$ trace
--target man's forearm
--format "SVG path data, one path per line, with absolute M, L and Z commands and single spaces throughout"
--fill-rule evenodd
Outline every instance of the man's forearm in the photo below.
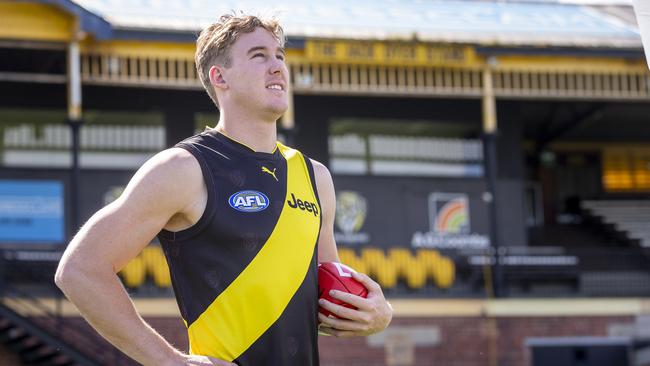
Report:
M 57 273 L 57 283 L 66 295 L 77 307 L 82 315 L 102 336 L 119 349 L 133 359 L 145 365 L 160 365 L 171 364 L 174 359 L 181 359 L 181 353 L 173 348 L 163 337 L 152 328 L 140 317 L 127 293 L 116 275 L 112 273 L 89 273 L 78 270 L 71 270 Z

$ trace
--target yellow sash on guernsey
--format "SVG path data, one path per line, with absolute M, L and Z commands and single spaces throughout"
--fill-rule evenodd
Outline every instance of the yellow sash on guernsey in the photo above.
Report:
M 190 347 L 190 353 L 215 357 L 231 362 L 243 353 L 277 321 L 300 286 L 307 274 L 317 240 L 320 226 L 320 218 L 303 210 L 288 207 L 287 202 L 292 195 L 317 203 L 304 158 L 299 152 L 278 143 L 281 152 L 287 161 L 287 191 L 284 206 L 274 230 L 258 254 L 239 275 L 188 328 Z

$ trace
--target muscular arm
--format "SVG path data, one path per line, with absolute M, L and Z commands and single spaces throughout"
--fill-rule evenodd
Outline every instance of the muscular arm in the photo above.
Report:
M 324 165 L 317 161 L 311 160 L 314 169 L 314 173 L 322 212 L 322 220 L 320 233 L 318 241 L 318 262 L 334 261 L 339 262 L 338 254 L 334 236 L 334 223 L 336 207 L 336 202 L 335 191 L 332 178 L 330 172 Z
M 147 162 L 133 177 L 121 197 L 92 216 L 73 239 L 64 253 L 55 276 L 55 281 L 68 298 L 76 305 L 82 315 L 103 337 L 132 358 L 145 365 L 185 364 L 183 355 L 166 341 L 140 317 L 116 274 L 152 240 L 159 231 L 170 223 L 182 221 L 185 213 L 194 210 L 206 193 L 199 164 L 192 155 L 181 149 L 171 149 L 159 153 Z
M 363 336 L 379 332 L 386 328 L 392 319 L 392 308 L 385 298 L 380 286 L 367 275 L 358 273 L 352 275 L 368 289 L 368 297 L 364 298 L 351 294 L 338 291 L 331 292 L 332 297 L 355 306 L 356 310 L 338 305 L 323 299 L 318 301 L 321 306 L 338 316 L 338 318 L 328 317 L 319 312 L 318 317 L 321 323 L 319 330 L 324 333 L 342 337 L 355 336 Z M 319 162 L 312 160 L 322 213 L 322 222 L 318 245 L 318 262 L 333 261 L 339 262 L 338 254 L 334 237 L 334 223 L 336 207 L 335 189 L 332 178 L 327 168 Z

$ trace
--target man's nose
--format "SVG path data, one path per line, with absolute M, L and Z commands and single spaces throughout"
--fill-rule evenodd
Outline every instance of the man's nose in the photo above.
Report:
M 271 64 L 269 70 L 270 73 L 273 74 L 280 73 L 282 69 L 283 65 L 283 61 L 279 59 L 276 57 L 275 56 L 271 62 Z

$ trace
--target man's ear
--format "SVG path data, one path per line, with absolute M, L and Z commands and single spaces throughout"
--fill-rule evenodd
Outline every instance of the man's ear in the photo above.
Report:
M 224 68 L 219 65 L 211 65 L 209 72 L 209 76 L 211 84 L 216 87 L 222 89 L 227 89 L 228 85 L 224 77 Z

